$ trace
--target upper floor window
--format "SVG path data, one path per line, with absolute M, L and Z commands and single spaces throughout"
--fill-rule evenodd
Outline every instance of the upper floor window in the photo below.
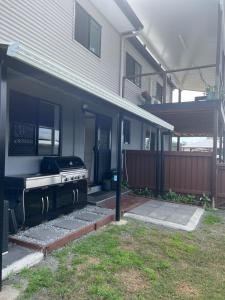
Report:
M 96 55 L 100 57 L 101 51 L 101 26 L 83 9 L 76 1 L 75 16 L 75 40 L 77 41 L 85 47 Z
M 163 96 L 163 89 L 162 85 L 157 82 L 156 85 L 156 99 L 160 101 L 161 102 L 162 102 Z
M 60 106 L 17 92 L 11 91 L 10 95 L 9 110 L 10 131 L 9 142 L 9 155 L 29 156 L 44 155 L 59 155 L 60 137 Z
M 134 76 L 141 75 L 142 71 L 142 67 L 141 66 L 132 56 L 127 53 L 126 56 L 126 76 Z M 134 78 L 133 78 L 128 79 L 139 87 L 141 87 L 141 77 L 136 77 Z

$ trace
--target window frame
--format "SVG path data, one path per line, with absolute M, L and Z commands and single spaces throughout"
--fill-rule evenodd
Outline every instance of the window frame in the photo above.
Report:
M 102 38 L 102 26 L 88 13 L 86 9 L 85 9 L 76 1 L 75 0 L 74 9 L 74 13 L 73 32 L 73 40 L 83 47 L 96 56 L 96 57 L 101 58 L 101 54 Z M 76 34 L 76 22 L 77 18 L 76 16 L 77 10 L 77 6 L 83 10 L 87 15 L 88 19 L 88 45 L 87 47 L 78 40 L 77 41 Z M 90 47 L 90 43 L 91 37 L 90 39 L 91 25 L 91 19 L 99 28 L 100 35 L 99 38 L 99 53 L 97 53 L 91 50 Z
M 61 156 L 62 154 L 61 150 L 62 148 L 62 107 L 60 104 L 49 101 L 42 98 L 35 97 L 28 94 L 23 93 L 13 90 L 11 90 L 9 94 L 10 94 L 9 105 L 8 117 L 9 123 L 8 121 L 9 126 L 8 143 L 8 156 L 13 157 L 30 157 L 57 156 Z M 10 148 L 11 127 L 10 110 L 10 105 L 11 97 L 12 93 L 27 97 L 29 97 L 32 99 L 29 101 L 35 101 L 37 110 L 35 122 L 33 124 L 35 127 L 35 149 L 34 153 L 31 154 L 25 153 L 12 152 Z M 56 154 L 46 154 L 48 155 L 39 154 L 39 147 L 38 149 L 39 143 L 39 128 L 44 126 L 40 125 L 39 119 L 40 103 L 46 103 L 50 105 L 57 106 L 59 110 L 59 142 L 58 153 Z M 54 149 L 54 141 L 53 139 L 52 149 Z M 52 153 L 54 152 L 53 150 Z
M 126 54 L 126 76 L 128 76 L 139 75 L 139 74 L 135 74 L 136 67 L 138 67 L 140 69 L 140 76 L 142 73 L 142 65 L 139 63 L 138 63 L 136 59 L 134 59 L 132 55 L 130 55 L 127 51 Z M 142 79 L 141 77 L 138 77 L 134 78 L 126 78 L 138 87 L 141 88 L 142 86 Z M 128 74 L 128 57 L 134 64 L 134 74 Z

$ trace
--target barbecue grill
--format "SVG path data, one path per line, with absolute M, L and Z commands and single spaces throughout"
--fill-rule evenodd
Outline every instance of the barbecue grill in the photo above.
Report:
M 83 161 L 79 157 L 71 156 L 66 157 L 44 157 L 41 162 L 40 167 L 40 173 L 36 174 L 29 174 L 13 176 L 7 176 L 5 179 L 6 195 L 11 211 L 10 217 L 11 221 L 11 231 L 17 232 L 17 228 L 34 226 L 44 221 L 50 220 L 62 214 L 64 214 L 83 207 L 87 204 L 87 186 L 88 172 Z

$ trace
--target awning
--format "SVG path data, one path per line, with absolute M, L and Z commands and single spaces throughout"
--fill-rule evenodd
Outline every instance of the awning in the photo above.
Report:
M 140 36 L 152 53 L 163 66 L 167 70 L 214 64 L 216 63 L 217 41 L 218 6 L 221 0 L 172 0 L 168 1 L 162 0 L 127 0 L 130 5 L 144 26 L 144 28 Z M 215 86 L 215 68 L 201 70 L 201 72 L 197 71 L 189 71 L 174 74 L 173 78 L 176 85 L 182 89 L 205 91 L 206 84 Z
M 137 106 L 129 101 L 106 89 L 94 83 L 89 81 L 82 77 L 74 73 L 72 69 L 60 64 L 38 54 L 32 49 L 21 43 L 17 42 L 8 45 L 7 55 L 27 64 L 31 65 L 31 66 L 47 73 L 61 80 L 79 88 L 100 98 L 108 103 L 128 112 L 133 115 L 163 128 L 167 130 L 173 131 L 174 127 L 170 124 L 166 122 L 154 115 Z M 0 42 L 0 48 L 6 46 L 6 44 Z
M 219 119 L 221 123 L 224 123 L 224 112 L 222 103 L 218 100 L 206 100 L 204 101 L 187 102 L 179 103 L 167 103 L 159 105 L 144 104 L 143 107 L 150 112 L 154 114 L 168 122 L 174 125 L 175 129 L 175 134 L 179 135 L 183 137 L 213 137 L 214 132 L 215 114 L 214 115 L 215 110 L 219 110 Z

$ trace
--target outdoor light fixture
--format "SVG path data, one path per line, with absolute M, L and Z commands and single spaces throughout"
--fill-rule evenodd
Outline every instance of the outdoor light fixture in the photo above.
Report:
M 88 109 L 88 104 L 83 104 L 82 106 L 82 110 L 85 111 Z

